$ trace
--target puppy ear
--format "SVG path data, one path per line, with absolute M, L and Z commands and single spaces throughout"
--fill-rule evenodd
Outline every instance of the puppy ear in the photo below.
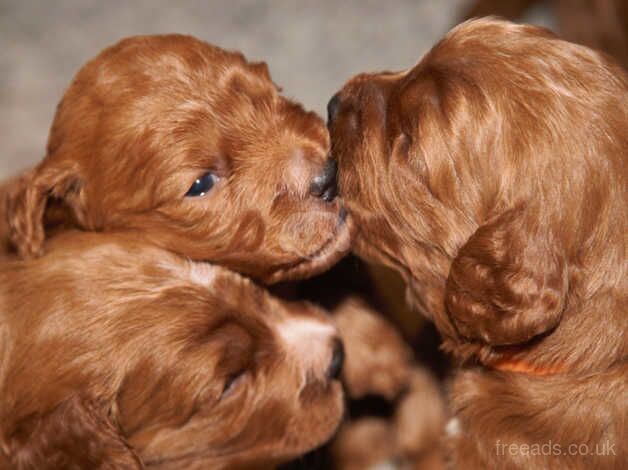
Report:
M 129 447 L 110 421 L 97 412 L 92 405 L 75 397 L 61 404 L 53 411 L 43 417 L 28 417 L 17 425 L 8 440 L 2 443 L 3 450 L 9 463 L 9 468 L 22 469 L 47 469 L 70 468 L 111 470 L 118 469 L 126 470 L 143 468 L 141 461 Z
M 6 200 L 6 214 L 9 231 L 9 240 L 22 258 L 30 258 L 39 256 L 42 251 L 45 236 L 44 225 L 44 215 L 49 198 L 55 198 L 60 200 L 71 209 L 75 216 L 80 220 L 84 205 L 77 171 L 72 165 L 48 165 L 44 162 L 36 168 L 24 174 L 11 188 Z
M 567 289 L 567 266 L 555 243 L 536 219 L 521 209 L 513 209 L 480 227 L 460 250 L 452 265 L 447 281 L 445 300 L 448 312 L 459 334 L 469 339 L 480 340 L 492 345 L 505 345 L 522 343 L 550 330 L 559 323 L 564 306 Z

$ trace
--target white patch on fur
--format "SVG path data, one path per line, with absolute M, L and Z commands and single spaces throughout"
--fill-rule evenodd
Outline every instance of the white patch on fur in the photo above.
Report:
M 311 318 L 290 318 L 280 323 L 277 328 L 280 337 L 285 345 L 288 354 L 304 371 L 304 382 L 309 373 L 320 378 L 324 376 L 331 361 L 332 349 L 332 339 L 337 336 L 337 330 L 330 324 Z
M 311 318 L 290 318 L 279 324 L 278 329 L 281 336 L 287 344 L 292 345 L 301 349 L 304 341 L 319 340 L 326 338 L 330 339 L 336 334 L 336 330 L 332 325 L 321 322 Z
M 203 286 L 207 286 L 208 287 L 212 285 L 215 279 L 216 275 L 216 268 L 212 265 L 208 263 L 204 262 L 188 262 L 189 278 L 194 282 Z
M 460 427 L 460 422 L 458 418 L 451 418 L 447 423 L 445 429 L 447 435 L 451 437 L 455 437 L 459 435 L 461 430 Z
M 166 269 L 172 272 L 176 278 L 191 282 L 206 287 L 211 286 L 216 277 L 216 272 L 217 268 L 212 264 L 204 262 L 185 261 L 183 262 L 162 262 L 161 265 Z

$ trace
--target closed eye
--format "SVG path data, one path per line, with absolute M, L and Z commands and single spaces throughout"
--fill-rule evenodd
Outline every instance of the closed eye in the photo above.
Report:
M 210 172 L 207 172 L 201 176 L 196 179 L 189 189 L 185 195 L 185 197 L 194 197 L 203 196 L 211 190 L 218 180 L 218 176 Z
M 227 377 L 224 384 L 222 393 L 220 399 L 225 398 L 232 394 L 237 387 L 243 382 L 246 376 L 246 370 L 240 370 L 240 371 L 231 375 Z

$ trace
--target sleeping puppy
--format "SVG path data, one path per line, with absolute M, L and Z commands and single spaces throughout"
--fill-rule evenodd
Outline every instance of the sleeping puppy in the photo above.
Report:
M 546 30 L 494 20 L 476 20 L 455 28 L 411 70 L 398 73 L 362 74 L 350 80 L 328 105 L 334 156 L 339 160 L 340 190 L 357 226 L 355 249 L 359 255 L 397 269 L 405 278 L 411 303 L 434 321 L 443 337 L 443 347 L 469 366 L 454 381 L 451 399 L 457 419 L 450 424 L 455 468 L 621 468 L 627 460 L 628 378 L 628 265 L 626 261 L 626 235 L 628 231 L 628 76 L 619 66 L 594 51 L 558 39 Z M 555 445 L 550 452 L 534 453 L 546 444 Z
M 306 303 L 284 303 L 235 273 L 208 264 L 191 262 L 158 248 L 110 235 L 68 232 L 52 239 L 45 255 L 37 260 L 5 262 L 0 270 L 0 468 L 31 469 L 61 468 L 102 469 L 138 468 L 175 469 L 268 468 L 322 444 L 334 433 L 343 413 L 343 393 L 337 377 L 342 364 L 342 347 L 335 328 L 322 311 Z
M 281 96 L 264 63 L 248 63 L 241 54 L 225 51 L 186 35 L 130 37 L 103 51 L 79 71 L 59 104 L 50 133 L 45 160 L 25 175 L 7 200 L 11 239 L 19 254 L 26 258 L 40 255 L 45 237 L 44 222 L 47 208 L 61 206 L 73 224 L 84 230 L 133 233 L 145 241 L 196 260 L 209 260 L 265 282 L 306 277 L 325 269 L 340 258 L 349 247 L 349 224 L 340 203 L 336 199 L 336 163 L 329 158 L 329 139 L 325 124 L 318 116 Z

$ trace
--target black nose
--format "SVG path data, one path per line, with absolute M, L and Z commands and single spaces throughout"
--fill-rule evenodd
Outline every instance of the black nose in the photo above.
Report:
M 328 159 L 322 172 L 312 180 L 310 187 L 310 194 L 327 202 L 333 201 L 337 194 L 337 165 L 335 159 Z
M 332 358 L 327 371 L 327 376 L 330 380 L 338 378 L 341 372 L 345 357 L 344 346 L 340 339 L 334 339 Z
M 328 103 L 327 107 L 328 121 L 328 125 L 331 124 L 336 117 L 338 113 L 340 105 L 340 97 L 338 93 L 332 97 Z

